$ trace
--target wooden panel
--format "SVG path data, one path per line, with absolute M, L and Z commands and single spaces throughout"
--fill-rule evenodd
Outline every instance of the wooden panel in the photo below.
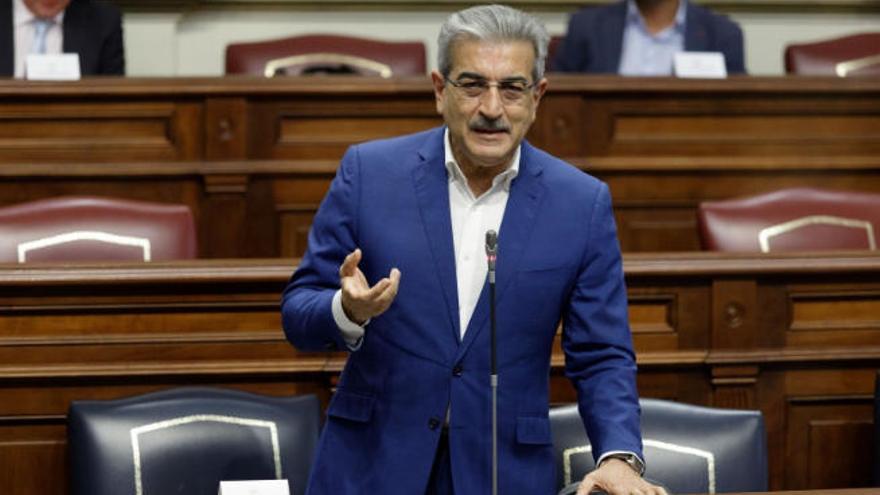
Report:
M 99 162 L 118 161 L 122 158 L 129 160 L 159 161 L 192 160 L 200 156 L 201 140 L 197 127 L 201 118 L 199 105 L 170 102 L 147 103 L 115 102 L 85 103 L 74 102 L 37 104 L 33 103 L 3 104 L 0 108 L 0 162 L 53 161 L 78 161 Z
M 339 159 L 350 145 L 368 140 L 386 138 L 425 130 L 441 124 L 433 103 L 433 98 L 428 92 L 417 99 L 378 97 L 366 99 L 355 99 L 348 97 L 313 99 L 306 101 L 258 101 L 251 105 L 250 117 L 254 130 L 251 137 L 251 157 L 265 159 Z
M 786 487 L 791 489 L 842 488 L 870 486 L 871 464 L 868 460 L 873 458 L 873 402 L 871 398 L 853 399 L 830 398 L 822 398 L 794 400 L 790 403 L 787 452 L 800 452 L 804 454 L 791 459 L 786 476 Z
M 838 115 L 776 115 L 772 114 L 742 115 L 652 115 L 619 115 L 614 118 L 612 131 L 614 138 L 610 151 L 615 154 L 637 153 L 679 154 L 683 148 L 690 151 L 714 149 L 716 154 L 733 154 L 766 155 L 791 152 L 792 147 L 805 146 L 822 149 L 825 154 L 844 153 L 874 153 L 878 152 L 877 143 L 880 138 L 880 116 Z
M 3 437 L 0 441 L 0 481 L 4 494 L 15 495 L 56 494 L 67 493 L 66 439 L 63 415 L 49 419 L 43 418 L 32 420 L 12 420 L 8 418 L 0 418 L 0 431 Z
M 880 344 L 880 294 L 872 291 L 855 291 L 847 293 L 795 292 L 791 295 L 791 326 L 786 336 L 789 346 L 808 345 L 821 345 L 831 343 L 839 345 L 851 345 Z

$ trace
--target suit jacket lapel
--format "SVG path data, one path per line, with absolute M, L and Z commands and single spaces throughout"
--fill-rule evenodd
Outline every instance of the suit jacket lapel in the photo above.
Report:
M 449 201 L 449 189 L 447 172 L 445 166 L 443 136 L 445 126 L 431 133 L 419 153 L 422 162 L 413 169 L 413 179 L 418 203 L 433 259 L 443 292 L 449 315 L 449 324 L 454 337 L 454 342 L 458 342 L 460 331 L 455 260 Z
M 2 9 L 0 7 L 0 76 L 5 77 L 10 77 L 14 75 L 14 39 L 13 8 L 11 0 L 4 0 Z
M 540 177 L 544 167 L 536 158 L 535 150 L 527 142 L 523 142 L 519 173 L 512 183 L 509 196 L 498 237 L 498 259 L 496 269 L 496 304 L 499 304 L 517 271 L 523 254 L 528 243 L 545 189 Z M 459 350 L 459 358 L 464 354 L 476 338 L 488 325 L 489 305 L 487 285 L 484 285 L 477 305 L 469 323 L 462 345 Z

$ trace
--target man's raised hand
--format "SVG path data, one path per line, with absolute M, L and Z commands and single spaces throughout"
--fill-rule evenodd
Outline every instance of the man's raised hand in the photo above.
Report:
M 389 308 L 397 294 L 401 274 L 397 268 L 392 268 L 388 277 L 383 278 L 370 287 L 363 272 L 357 267 L 363 255 L 359 248 L 348 254 L 339 269 L 341 292 L 341 303 L 347 317 L 353 322 L 362 325 L 368 320 L 381 314 Z

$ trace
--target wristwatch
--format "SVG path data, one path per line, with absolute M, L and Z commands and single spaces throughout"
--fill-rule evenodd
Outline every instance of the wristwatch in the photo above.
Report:
M 644 473 L 646 468 L 644 463 L 636 454 L 620 452 L 610 454 L 605 457 L 599 465 L 610 459 L 618 459 L 623 461 L 641 477 Z

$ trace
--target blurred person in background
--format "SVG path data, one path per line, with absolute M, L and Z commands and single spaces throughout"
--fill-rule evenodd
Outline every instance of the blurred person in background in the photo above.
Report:
M 608 5 L 584 8 L 571 16 L 566 35 L 551 64 L 552 71 L 568 72 L 618 74 L 626 76 L 666 76 L 672 74 L 674 54 L 678 52 L 719 52 L 724 55 L 727 72 L 731 74 L 745 73 L 743 40 L 742 30 L 735 22 L 687 0 L 627 0 Z
M 25 61 L 29 54 L 51 54 L 74 53 L 79 55 L 80 71 L 82 75 L 125 75 L 121 12 L 115 7 L 99 0 L 0 0 L 0 27 L 4 27 L 0 36 L 0 76 L 23 78 L 26 72 Z

